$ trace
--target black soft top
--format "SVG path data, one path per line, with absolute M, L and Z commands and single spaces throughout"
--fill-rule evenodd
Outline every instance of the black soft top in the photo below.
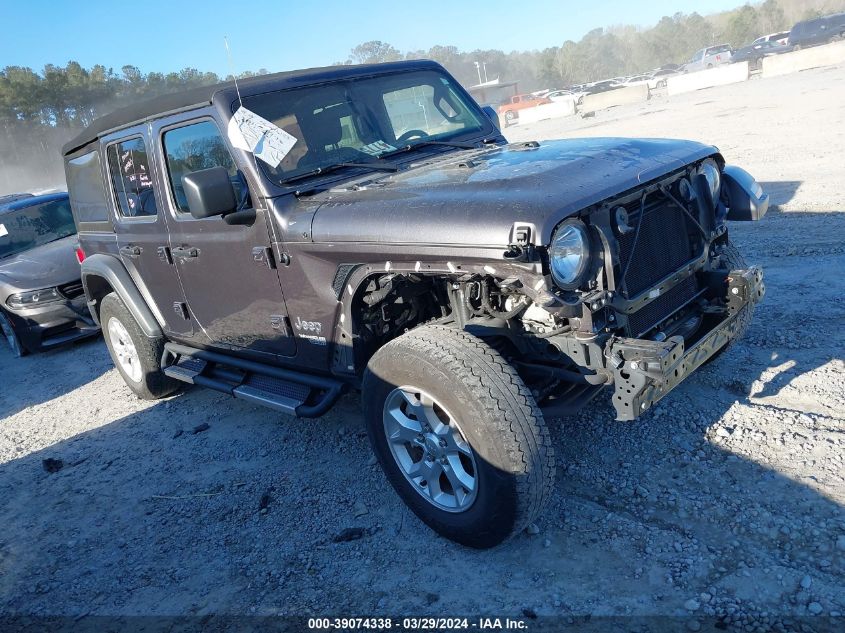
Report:
M 63 146 L 62 154 L 66 156 L 87 145 L 107 133 L 155 118 L 167 113 L 171 113 L 211 104 L 214 97 L 219 93 L 229 93 L 233 101 L 237 95 L 234 81 L 221 83 L 163 95 L 126 106 L 96 119 L 78 135 Z M 443 69 L 437 62 L 425 60 L 410 60 L 378 64 L 350 65 L 306 69 L 251 77 L 238 81 L 238 88 L 243 97 L 283 89 L 347 78 L 407 70 L 432 69 Z

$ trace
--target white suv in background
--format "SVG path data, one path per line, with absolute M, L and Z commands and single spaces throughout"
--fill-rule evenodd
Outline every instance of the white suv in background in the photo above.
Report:
M 684 67 L 683 72 L 693 72 L 706 69 L 725 64 L 730 63 L 732 54 L 732 49 L 730 45 L 726 44 L 722 44 L 701 49 L 695 53 L 691 60 Z
M 759 37 L 752 42 L 752 45 L 754 45 L 769 41 L 773 41 L 777 44 L 782 45 L 786 45 L 791 31 L 783 31 L 781 32 L 774 33 Z

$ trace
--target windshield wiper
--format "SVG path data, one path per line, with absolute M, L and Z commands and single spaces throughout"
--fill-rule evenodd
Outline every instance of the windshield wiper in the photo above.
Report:
M 391 163 L 365 162 L 341 162 L 322 167 L 297 175 L 293 176 L 282 181 L 282 184 L 286 184 L 332 172 L 342 168 L 366 168 L 374 170 L 396 172 L 400 167 Z
M 476 143 L 452 141 L 426 140 L 422 140 L 415 143 L 406 145 L 395 150 L 390 151 L 380 155 L 381 159 L 413 150 L 419 147 L 434 145 L 452 147 L 462 149 L 478 149 L 480 144 Z M 483 139 L 481 143 L 493 142 L 488 139 Z

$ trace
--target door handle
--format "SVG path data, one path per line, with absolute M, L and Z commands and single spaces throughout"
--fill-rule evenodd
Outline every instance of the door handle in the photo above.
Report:
M 180 258 L 194 258 L 198 257 L 199 253 L 199 249 L 195 247 L 175 247 L 171 249 L 172 256 Z
M 138 246 L 132 245 L 128 245 L 120 248 L 119 250 L 120 254 L 125 256 L 134 258 L 139 256 L 142 252 L 142 248 Z

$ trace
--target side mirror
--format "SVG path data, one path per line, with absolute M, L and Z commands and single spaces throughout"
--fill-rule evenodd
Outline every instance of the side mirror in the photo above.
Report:
M 482 107 L 482 110 L 492 122 L 497 131 L 501 131 L 501 128 L 498 115 L 495 109 L 492 106 L 486 105 Z
M 760 184 L 746 171 L 736 166 L 728 165 L 723 169 L 722 182 L 722 190 L 726 194 L 728 210 L 727 219 L 731 221 L 754 221 L 759 220 L 766 214 L 769 204 L 769 196 L 763 190 Z
M 229 214 L 237 210 L 237 203 L 232 185 L 227 170 L 221 166 L 195 171 L 182 177 L 184 192 L 191 215 L 197 219 Z

